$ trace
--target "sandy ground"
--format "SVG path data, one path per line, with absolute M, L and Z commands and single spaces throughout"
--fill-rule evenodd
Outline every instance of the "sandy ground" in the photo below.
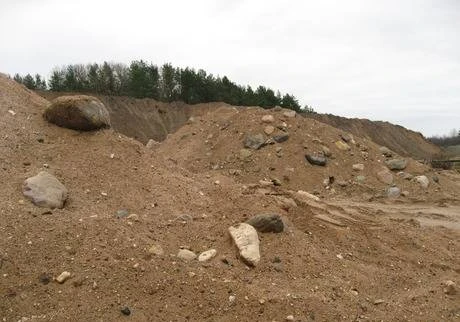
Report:
M 11 81 L 0 76 L 0 181 L 0 298 L 0 320 L 5 321 L 283 321 L 290 319 L 296 321 L 456 321 L 460 319 L 460 285 L 459 175 L 453 172 L 438 173 L 410 159 L 407 171 L 415 175 L 438 176 L 440 181 L 423 190 L 414 182 L 395 177 L 395 183 L 410 194 L 393 200 L 385 196 L 386 186 L 375 179 L 375 171 L 381 169 L 383 160 L 375 143 L 356 137 L 350 151 L 341 152 L 333 144 L 343 132 L 313 120 L 287 119 L 290 139 L 281 144 L 283 156 L 276 156 L 276 144 L 254 151 L 249 161 L 238 160 L 244 133 L 263 130 L 266 125 L 260 122 L 261 116 L 271 112 L 280 123 L 283 111 L 243 110 L 214 106 L 212 112 L 203 107 L 195 117 L 153 150 L 112 130 L 82 133 L 46 124 L 41 115 L 48 102 Z M 254 268 L 247 267 L 238 257 L 227 231 L 228 227 L 261 213 L 278 213 L 287 224 L 286 232 L 259 234 L 262 261 Z M 36 207 L 23 197 L 21 188 L 24 179 L 37 174 L 42 169 L 54 174 L 70 191 L 65 209 L 49 211 Z M 317 168 L 305 163 L 304 152 L 317 150 L 323 143 L 329 146 L 335 158 L 326 168 Z M 213 247 L 218 255 L 208 262 L 184 262 L 176 256 L 181 247 L 199 253 Z M 348 182 L 347 187 L 323 186 L 324 177 L 332 176 Z M 320 197 L 319 201 L 300 198 L 292 192 L 303 189 Z M 457 294 L 446 294 L 444 283 L 449 280 L 456 283 Z M 71 278 L 61 285 L 53 280 L 64 271 L 71 272 Z M 263 185 L 258 181 L 276 178 L 281 182 L 280 186 Z M 116 218 L 120 208 L 137 215 L 129 218 Z M 350 168 L 359 161 L 365 165 L 362 175 Z M 162 246 L 163 255 L 154 255 L 149 251 L 152 246 Z M 128 307 L 131 315 L 123 315 L 122 309 Z M 359 174 L 367 178 L 362 182 L 356 181 Z M 361 152 L 368 152 L 366 160 Z

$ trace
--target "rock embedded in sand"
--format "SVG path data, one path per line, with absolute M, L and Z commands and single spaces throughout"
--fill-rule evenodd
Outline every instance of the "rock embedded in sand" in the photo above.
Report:
M 274 126 L 270 125 L 267 125 L 264 129 L 264 133 L 268 135 L 271 135 L 275 130 Z
M 264 135 L 259 133 L 260 134 L 247 134 L 244 140 L 244 147 L 247 148 L 255 150 L 257 150 L 264 146 L 266 142 Z
M 262 122 L 267 123 L 273 123 L 275 120 L 273 116 L 274 115 L 272 115 L 268 114 L 270 115 L 265 115 L 261 118 Z
M 382 155 L 384 155 L 386 157 L 391 157 L 393 156 L 393 152 L 391 150 L 384 146 L 380 147 L 379 149 Z
M 388 169 L 384 169 L 380 171 L 379 171 L 376 173 L 377 179 L 383 183 L 388 184 L 392 184 L 393 182 L 393 175 Z
M 364 164 L 358 163 L 360 164 L 354 164 L 352 165 L 352 169 L 356 171 L 363 171 L 364 169 Z
M 195 253 L 187 249 L 180 249 L 177 255 L 177 257 L 183 260 L 188 262 L 193 260 L 197 257 Z
M 296 111 L 292 110 L 287 111 L 283 112 L 283 114 L 285 117 L 292 118 L 296 117 L 296 113 L 297 115 Z
M 422 176 L 417 176 L 413 179 L 418 183 L 419 183 L 421 187 L 425 189 L 428 188 L 428 187 L 430 183 L 429 179 L 424 175 L 420 175 Z
M 400 196 L 401 192 L 399 188 L 397 187 L 391 187 L 387 189 L 387 196 L 390 198 L 398 198 Z
M 342 141 L 336 141 L 335 144 L 338 149 L 343 151 L 347 151 L 351 149 L 351 147 L 346 143 Z
M 271 139 L 277 143 L 282 143 L 288 140 L 289 138 L 289 134 L 285 133 L 285 134 L 276 135 Z
M 246 221 L 246 223 L 254 227 L 258 231 L 264 233 L 272 232 L 275 233 L 279 233 L 283 232 L 284 228 L 284 224 L 281 218 L 278 214 L 261 214 L 256 216 L 255 216 Z
M 36 176 L 25 179 L 23 186 L 23 192 L 24 196 L 32 201 L 36 205 L 42 207 L 54 209 L 55 208 L 63 208 L 66 200 L 68 196 L 68 192 L 66 188 L 57 178 L 45 171 L 41 171 Z
M 445 286 L 444 291 L 445 294 L 449 295 L 453 295 L 457 294 L 457 291 L 455 282 L 449 280 L 445 282 L 444 281 Z
M 317 154 L 306 154 L 305 157 L 310 164 L 320 166 L 326 166 L 327 162 L 327 158 L 323 155 Z
M 101 101 L 95 97 L 83 95 L 77 95 L 73 96 L 61 96 L 52 101 L 45 111 L 43 115 L 48 122 L 58 125 L 58 126 L 75 130 L 86 131 L 95 130 L 106 127 L 110 127 L 110 119 L 109 112 Z
M 259 240 L 258 235 L 256 229 L 252 226 L 246 223 L 241 223 L 237 225 L 229 227 L 228 230 L 233 240 L 239 251 L 239 253 L 245 263 L 251 266 L 255 266 L 259 263 L 260 259 Z
M 66 271 L 63 272 L 55 279 L 58 283 L 62 284 L 71 277 L 71 273 Z
M 406 168 L 407 164 L 407 160 L 403 159 L 390 159 L 385 162 L 387 166 L 390 170 L 403 170 Z
M 146 145 L 146 148 L 149 149 L 154 149 L 156 147 L 160 145 L 160 143 L 159 142 L 152 139 L 149 139 L 149 140 Z
M 209 249 L 209 250 L 202 252 L 198 257 L 198 261 L 200 262 L 204 262 L 209 260 L 216 256 L 217 252 L 215 249 Z

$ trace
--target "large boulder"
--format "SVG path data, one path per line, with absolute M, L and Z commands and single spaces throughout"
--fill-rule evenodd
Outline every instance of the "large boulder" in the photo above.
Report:
M 78 95 L 74 96 L 62 96 L 54 99 L 45 111 L 43 115 L 48 122 L 58 125 L 58 126 L 76 130 L 87 131 L 95 130 L 106 127 L 110 127 L 110 117 L 108 111 L 100 100 L 91 96 Z
M 407 164 L 407 160 L 403 159 L 390 159 L 385 162 L 387 166 L 390 170 L 403 170 L 406 168 Z
M 57 178 L 45 171 L 42 171 L 35 176 L 26 179 L 23 186 L 23 192 L 24 196 L 32 201 L 35 205 L 52 209 L 57 208 L 63 208 L 66 200 L 68 196 L 68 192 L 66 188 Z

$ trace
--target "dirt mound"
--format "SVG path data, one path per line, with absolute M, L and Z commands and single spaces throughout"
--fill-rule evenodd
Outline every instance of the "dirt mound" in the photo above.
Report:
M 280 185 L 283 190 L 304 190 L 322 197 L 346 196 L 360 199 L 371 200 L 386 198 L 386 192 L 390 184 L 379 181 L 377 173 L 387 169 L 386 160 L 378 145 L 369 140 L 351 136 L 346 143 L 348 133 L 312 119 L 298 116 L 294 118 L 284 116 L 285 110 L 253 108 L 239 108 L 216 104 L 211 108 L 198 107 L 201 112 L 195 112 L 193 121 L 189 122 L 169 137 L 155 151 L 194 173 L 199 173 L 213 177 L 218 175 L 233 177 L 236 182 L 264 188 L 270 188 L 270 182 Z M 413 201 L 436 200 L 440 198 L 456 199 L 451 189 L 453 184 L 447 179 L 440 185 L 433 182 L 431 178 L 440 176 L 429 167 L 407 157 L 407 165 L 403 173 L 393 172 L 393 183 L 408 195 L 406 200 Z M 244 149 L 245 141 L 248 135 L 261 136 L 261 144 L 272 137 L 275 141 L 256 150 Z M 307 162 L 306 155 L 324 154 L 324 150 L 331 154 L 326 167 L 316 166 Z M 408 179 L 420 175 L 426 175 L 432 183 L 427 190 L 422 189 L 418 183 Z M 274 120 L 269 123 L 263 121 L 266 116 Z M 286 141 L 274 142 L 283 136 Z M 268 135 L 263 132 L 268 129 L 273 132 Z M 393 158 L 399 158 L 394 152 Z
M 241 162 L 226 157 L 240 150 L 243 138 L 239 135 L 250 130 L 260 131 L 262 110 L 250 109 L 244 112 L 223 106 L 209 115 L 204 104 L 201 113 L 154 150 L 150 150 L 140 143 L 110 129 L 91 133 L 82 133 L 48 124 L 41 115 L 49 102 L 0 75 L 0 161 L 0 197 L 0 318 L 4 321 L 217 321 L 283 321 L 292 317 L 295 321 L 436 320 L 455 320 L 459 318 L 458 297 L 444 286 L 449 279 L 459 285 L 459 234 L 458 230 L 421 225 L 420 217 L 437 219 L 443 224 L 457 222 L 458 205 L 452 200 L 442 201 L 442 206 L 406 203 L 403 213 L 398 202 L 374 203 L 352 202 L 346 199 L 316 200 L 300 195 L 291 196 L 284 181 L 280 187 L 268 187 L 268 194 L 245 182 L 258 181 L 277 144 L 265 146 L 253 154 L 262 165 L 260 172 L 253 172 L 254 164 L 241 169 L 243 176 L 228 175 L 226 165 L 236 168 Z M 337 160 L 347 167 L 360 157 L 358 145 L 352 145 L 348 154 L 337 152 L 330 142 L 343 133 L 315 120 L 287 120 L 290 138 L 281 144 L 283 155 L 275 168 L 284 171 L 285 166 L 308 170 L 306 174 L 297 169 L 290 177 L 292 188 L 302 184 L 297 175 L 313 186 L 332 170 L 339 171 L 334 160 L 323 170 L 313 170 L 302 163 L 303 141 L 308 140 L 307 151 L 314 151 L 320 146 L 312 141 L 315 135 L 330 147 Z M 281 215 L 288 228 L 281 234 L 259 234 L 261 259 L 256 268 L 249 268 L 240 260 L 228 234 L 228 227 L 263 213 L 276 213 Z M 65 208 L 52 210 L 37 207 L 25 199 L 21 190 L 23 181 L 44 169 L 56 176 L 69 191 Z M 180 247 L 198 253 L 212 248 L 217 250 L 217 256 L 208 262 L 184 261 L 177 257 Z M 355 138 L 357 143 L 368 146 L 370 159 L 378 148 L 370 142 Z M 68 271 L 71 277 L 61 283 L 52 279 Z M 440 182 L 456 182 L 458 176 L 449 172 L 449 178 L 440 177 Z M 421 166 L 410 161 L 409 170 L 415 173 Z M 209 164 L 219 165 L 219 170 L 209 170 Z M 275 120 L 282 118 L 276 111 Z M 307 180 L 309 171 L 313 178 Z
M 410 156 L 416 159 L 429 159 L 434 155 L 441 152 L 440 148 L 425 139 L 421 133 L 412 131 L 401 126 L 392 124 L 388 122 L 376 121 L 372 121 L 365 119 L 359 119 L 355 118 L 351 119 L 343 117 L 327 114 L 306 114 L 305 116 L 322 122 L 351 133 L 356 136 L 366 138 L 380 145 L 385 146 L 403 156 Z

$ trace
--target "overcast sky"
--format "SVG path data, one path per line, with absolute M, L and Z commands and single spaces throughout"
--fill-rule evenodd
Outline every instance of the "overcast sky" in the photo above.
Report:
M 460 128 L 460 0 L 346 0 L 327 1 L 215 0 L 192 1 L 94 0 L 65 1 L 59 0 L 0 0 L 0 73 L 39 73 L 46 76 L 55 65 L 109 61 L 129 63 L 132 59 L 143 59 L 159 65 L 169 61 L 175 66 L 201 68 L 215 75 L 226 75 L 235 82 L 254 86 L 260 84 L 294 94 L 302 104 L 312 105 L 317 112 L 393 122 L 429 135 L 446 133 L 453 128 Z

